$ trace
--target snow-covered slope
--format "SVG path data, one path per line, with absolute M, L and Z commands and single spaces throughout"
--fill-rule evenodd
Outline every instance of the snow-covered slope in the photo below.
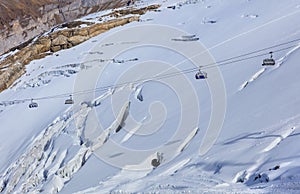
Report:
M 152 4 L 162 4 L 160 11 L 147 13 L 137 22 L 113 29 L 70 49 L 60 51 L 55 55 L 31 62 L 27 67 L 27 74 L 21 77 L 13 86 L 0 94 L 0 154 L 0 191 L 6 193 L 42 192 L 51 193 L 163 192 L 209 192 L 266 193 L 277 192 L 300 193 L 300 162 L 298 137 L 300 130 L 300 100 L 299 51 L 300 26 L 298 20 L 300 13 L 300 2 L 296 0 L 277 1 L 253 0 L 166 0 L 137 1 L 136 6 L 142 7 Z M 195 74 L 199 65 L 209 74 L 207 80 L 195 80 Z M 262 66 L 262 60 L 269 57 L 271 51 L 276 62 L 274 66 Z M 81 19 L 91 21 L 106 13 L 100 12 Z M 63 104 L 70 94 L 76 103 L 72 106 Z M 32 98 L 40 107 L 32 109 L 27 108 Z

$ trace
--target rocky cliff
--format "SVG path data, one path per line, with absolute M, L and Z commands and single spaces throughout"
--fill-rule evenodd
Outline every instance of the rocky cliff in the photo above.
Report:
M 0 38 L 1 42 L 0 47 L 0 55 L 8 51 L 12 48 L 22 43 L 31 39 L 37 35 L 50 29 L 54 26 L 60 24 L 71 21 L 75 19 L 91 13 L 106 9 L 114 8 L 130 4 L 133 0 L 0 0 Z

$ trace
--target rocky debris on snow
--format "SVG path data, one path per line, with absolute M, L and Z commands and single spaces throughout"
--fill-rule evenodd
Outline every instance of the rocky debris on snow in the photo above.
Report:
M 178 38 L 174 38 L 171 40 L 176 41 L 198 41 L 199 39 L 200 38 L 196 37 L 196 35 L 184 35 Z
M 267 174 L 263 173 L 264 174 L 253 174 L 246 183 L 247 185 L 251 185 L 259 183 L 264 183 L 269 182 L 269 178 Z
M 169 6 L 166 8 L 171 9 L 175 10 L 176 8 L 176 6 L 174 4 L 173 6 Z
M 202 20 L 202 24 L 213 24 L 217 23 L 217 20 L 212 19 L 204 17 Z
M 246 178 L 248 174 L 247 171 L 244 171 L 241 173 L 240 174 L 236 179 L 236 183 L 243 183 L 248 179 Z
M 269 171 L 276 170 L 277 170 L 281 167 L 278 165 L 277 165 L 274 167 L 269 169 Z
M 132 14 L 135 15 L 143 15 L 147 12 L 153 10 L 151 11 L 155 11 L 161 6 L 159 5 L 151 5 L 146 7 L 140 8 L 132 8 L 116 10 L 111 13 L 108 14 L 101 17 L 106 17 L 108 16 L 117 18 Z
M 186 1 L 181 1 L 175 4 L 176 5 L 171 5 L 166 8 L 174 10 L 176 9 L 179 9 L 183 6 L 187 5 L 196 4 L 202 1 L 200 0 L 184 0 Z
M 159 166 L 161 163 L 163 159 L 163 153 L 161 153 L 157 152 L 157 157 L 155 158 L 151 161 L 151 165 L 155 168 Z
M 254 19 L 260 17 L 256 14 L 244 14 L 240 17 L 245 18 L 249 18 Z

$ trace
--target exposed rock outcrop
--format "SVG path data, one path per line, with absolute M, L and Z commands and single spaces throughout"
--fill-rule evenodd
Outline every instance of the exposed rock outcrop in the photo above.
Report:
M 59 27 L 61 28 L 42 36 L 39 36 L 30 41 L 18 46 L 16 49 L 20 50 L 14 54 L 7 57 L 4 60 L 0 61 L 0 92 L 12 85 L 15 80 L 25 73 L 25 66 L 33 60 L 42 58 L 53 53 L 63 49 L 67 49 L 77 45 L 91 38 L 109 30 L 115 27 L 124 25 L 134 21 L 139 21 L 141 15 L 145 13 L 145 11 L 156 10 L 161 6 L 157 5 L 153 5 L 146 8 L 136 9 L 129 9 L 128 15 L 131 15 L 128 17 L 124 17 L 110 20 L 106 22 L 97 23 L 78 21 L 63 24 Z M 81 26 L 84 24 L 84 27 Z
M 0 0 L 0 37 L 1 41 L 0 50 L 0 55 L 14 47 L 22 43 L 31 39 L 37 35 L 46 31 L 50 30 L 53 26 L 74 20 L 85 15 L 106 9 L 114 8 L 123 6 L 127 4 L 129 0 Z

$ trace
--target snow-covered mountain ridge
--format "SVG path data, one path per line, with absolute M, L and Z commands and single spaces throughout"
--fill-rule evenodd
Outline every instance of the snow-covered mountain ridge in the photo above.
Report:
M 300 181 L 299 132 L 300 128 L 299 95 L 299 31 L 298 19 L 300 12 L 300 2 L 293 0 L 282 1 L 228 0 L 183 0 L 149 0 L 139 2 L 134 6 L 143 7 L 160 3 L 159 11 L 145 13 L 135 22 L 113 28 L 74 47 L 59 51 L 42 59 L 34 60 L 26 67 L 26 73 L 0 94 L 0 118 L 1 122 L 0 139 L 0 150 L 2 157 L 0 161 L 1 182 L 0 189 L 2 193 L 115 193 L 184 193 L 299 193 Z M 198 64 L 207 75 L 207 80 L 196 80 L 195 75 L 198 71 Z M 100 12 L 80 19 L 80 21 L 94 20 L 108 13 Z M 263 59 L 270 58 L 269 52 L 273 52 L 274 66 L 262 66 Z M 63 104 L 71 96 L 75 103 L 71 106 Z M 32 109 L 27 108 L 32 101 L 38 103 L 38 108 Z

